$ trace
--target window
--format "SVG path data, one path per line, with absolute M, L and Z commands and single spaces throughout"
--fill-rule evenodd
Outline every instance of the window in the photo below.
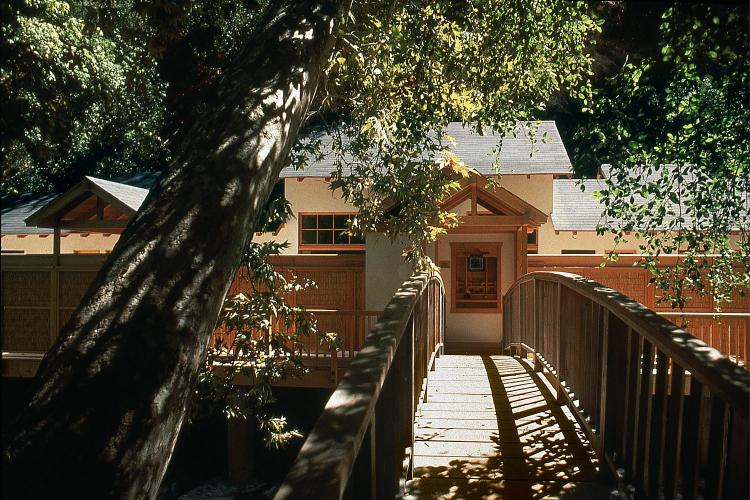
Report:
M 500 274 L 499 261 L 501 245 L 497 244 L 477 243 L 451 243 L 452 266 L 451 311 L 455 313 L 475 313 L 479 312 L 496 313 L 500 311 Z
M 527 233 L 527 254 L 538 254 L 538 228 L 533 229 L 529 229 Z
M 299 213 L 299 220 L 300 233 L 299 238 L 299 251 L 329 250 L 365 250 L 365 243 L 363 237 L 358 235 L 354 236 L 348 234 L 349 220 L 357 214 L 351 213 Z

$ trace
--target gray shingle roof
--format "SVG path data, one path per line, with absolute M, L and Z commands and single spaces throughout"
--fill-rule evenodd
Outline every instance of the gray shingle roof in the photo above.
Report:
M 500 173 L 513 174 L 572 174 L 572 167 L 566 150 L 554 121 L 541 121 L 533 134 L 523 125 L 519 124 L 516 135 L 509 134 L 503 137 L 499 161 Z M 494 167 L 497 158 L 494 149 L 500 144 L 500 135 L 489 129 L 485 129 L 484 135 L 479 135 L 469 127 L 464 127 L 462 123 L 454 122 L 448 125 L 446 132 L 456 141 L 452 149 L 461 161 L 474 168 L 484 175 L 493 175 L 498 173 Z M 328 155 L 320 161 L 309 159 L 307 168 L 296 172 L 292 166 L 282 169 L 281 178 L 310 177 L 328 177 L 336 168 L 334 155 Z M 321 150 L 324 154 L 330 150 L 331 139 L 324 134 L 321 138 Z
M 125 184 L 101 179 L 89 176 L 85 176 L 88 180 L 110 195 L 123 203 L 136 212 L 148 194 L 149 190 L 143 188 L 132 186 Z
M 12 197 L 3 197 L 1 203 L 1 234 L 50 234 L 54 231 L 49 228 L 28 227 L 25 223 L 26 219 L 60 195 L 59 193 L 46 195 L 28 194 Z M 95 182 L 101 189 L 122 200 L 128 207 L 139 206 L 143 199 L 138 200 L 143 193 L 148 193 L 148 189 L 155 183 L 159 176 L 159 172 L 145 172 L 147 173 L 125 174 L 116 176 L 110 181 L 89 177 L 90 182 Z
M 555 179 L 553 183 L 553 208 L 551 219 L 556 230 L 584 230 L 594 231 L 598 224 L 606 222 L 602 215 L 604 210 L 604 206 L 599 199 L 595 198 L 593 193 L 606 188 L 605 179 L 588 179 L 584 180 L 570 179 Z M 676 220 L 680 211 L 678 203 L 670 203 L 667 208 L 671 211 L 664 217 L 663 222 L 659 227 L 663 229 L 668 228 L 670 223 Z M 683 227 L 690 227 L 694 222 L 693 216 L 683 212 Z M 637 193 L 632 200 L 637 205 L 643 205 L 648 201 Z M 740 194 L 746 201 L 745 206 L 750 207 L 750 193 L 742 192 Z M 739 219 L 736 225 L 732 224 L 732 230 L 740 230 Z M 712 221 L 701 221 L 700 224 L 712 224 Z M 585 187 L 585 191 L 581 191 L 580 185 L 581 181 Z M 601 167 L 609 175 L 609 168 Z M 739 215 L 742 221 L 743 215 Z M 609 222 L 615 222 L 611 218 Z
M 43 207 L 57 196 L 56 194 L 43 195 L 29 194 L 26 194 L 15 197 L 2 197 L 1 220 L 1 230 L 2 234 L 51 234 L 54 230 L 47 228 L 27 227 L 25 223 L 25 219 Z
M 596 179 L 587 179 L 582 181 L 577 179 L 554 179 L 553 184 L 553 209 L 551 215 L 553 225 L 556 230 L 595 230 L 597 225 L 602 221 L 603 206 L 598 199 L 594 198 L 593 193 L 604 188 L 604 182 Z M 581 191 L 580 182 L 585 186 L 585 191 Z

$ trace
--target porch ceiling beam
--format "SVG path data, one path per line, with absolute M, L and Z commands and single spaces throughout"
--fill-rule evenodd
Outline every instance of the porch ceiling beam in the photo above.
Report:
M 126 227 L 128 220 L 74 220 L 72 221 L 60 221 L 60 227 L 64 229 L 88 229 L 92 230 L 97 229 L 103 229 L 122 228 Z
M 484 234 L 497 233 L 502 233 L 515 234 L 519 226 L 515 225 L 511 226 L 500 225 L 502 226 L 492 225 L 485 226 L 479 225 L 471 225 L 469 226 L 463 225 L 458 226 L 447 230 L 448 234 L 475 234 L 480 233 Z
M 512 216 L 490 215 L 468 215 L 460 217 L 459 218 L 463 224 L 477 226 L 504 226 L 515 227 L 530 224 L 530 216 L 526 214 L 524 215 Z

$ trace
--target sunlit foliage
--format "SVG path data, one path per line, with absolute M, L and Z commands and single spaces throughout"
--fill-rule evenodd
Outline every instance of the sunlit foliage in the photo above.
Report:
M 456 220 L 440 210 L 440 203 L 470 169 L 448 151 L 452 140 L 443 131 L 449 121 L 461 121 L 482 134 L 488 127 L 501 132 L 513 132 L 520 122 L 535 120 L 552 97 L 563 91 L 584 99 L 587 95 L 591 61 L 586 51 L 587 42 L 600 27 L 582 2 L 533 2 L 521 1 L 504 2 L 356 2 L 341 33 L 327 73 L 321 106 L 334 139 L 327 152 L 337 157 L 337 173 L 332 184 L 361 210 L 354 229 L 365 231 L 377 229 L 411 242 L 404 254 L 417 267 L 429 267 L 424 248 Z
M 645 256 L 639 263 L 651 272 L 653 282 L 665 291 L 664 300 L 673 307 L 683 307 L 689 295 L 710 293 L 719 302 L 729 300 L 733 290 L 746 291 L 750 285 L 750 126 L 750 64 L 747 8 L 677 6 L 664 11 L 660 33 L 660 57 L 627 63 L 620 74 L 596 92 L 590 104 L 590 116 L 577 130 L 577 160 L 612 163 L 611 176 L 602 194 L 607 222 L 598 228 L 599 234 L 614 233 L 619 243 L 634 239 Z M 662 268 L 657 265 L 659 256 L 678 252 L 684 256 L 675 266 Z

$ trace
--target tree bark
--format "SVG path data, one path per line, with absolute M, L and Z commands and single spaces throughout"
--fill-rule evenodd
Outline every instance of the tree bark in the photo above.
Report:
M 169 461 L 205 351 L 224 298 L 259 216 L 307 113 L 334 41 L 333 26 L 341 12 L 342 1 L 297 2 L 293 0 L 273 4 L 259 28 L 219 87 L 216 107 L 191 128 L 175 155 L 174 160 L 128 226 L 78 308 L 39 368 L 36 393 L 17 423 L 17 429 L 4 453 L 3 486 L 23 492 L 22 498 L 154 498 Z

